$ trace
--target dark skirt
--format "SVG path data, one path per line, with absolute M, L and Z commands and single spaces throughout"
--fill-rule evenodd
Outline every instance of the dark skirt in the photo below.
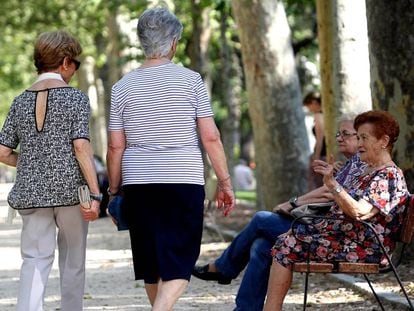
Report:
M 191 272 L 199 255 L 203 226 L 204 186 L 191 184 L 140 184 L 138 185 L 127 185 L 123 187 L 125 195 L 124 205 L 126 213 L 128 219 L 135 276 L 136 280 L 142 279 L 149 284 L 157 283 L 159 279 L 166 281 L 177 279 L 190 280 Z

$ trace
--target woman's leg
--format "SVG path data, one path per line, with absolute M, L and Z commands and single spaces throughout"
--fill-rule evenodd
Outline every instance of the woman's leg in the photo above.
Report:
M 292 281 L 292 272 L 290 269 L 286 268 L 274 260 L 271 268 L 267 292 L 267 297 L 264 308 L 264 311 L 281 311 L 282 309 L 284 299 L 291 285 Z
M 59 254 L 59 266 L 61 294 L 61 311 L 83 311 L 83 300 L 85 280 L 86 239 L 87 241 L 88 223 L 83 218 L 80 211 L 80 208 L 77 204 L 76 206 L 60 207 L 54 209 L 56 219 L 56 223 L 59 229 L 57 238 Z
M 17 301 L 17 311 L 39 311 L 43 310 L 43 298 L 49 274 L 53 264 L 55 248 L 56 228 L 52 208 L 43 208 L 41 209 L 32 209 L 18 211 L 22 218 L 23 225 L 21 235 L 21 254 L 23 261 L 21 268 L 20 274 L 19 291 Z
M 158 289 L 158 283 L 145 283 L 145 288 L 147 296 L 150 302 L 151 306 L 153 306 L 155 301 Z
M 170 311 L 173 307 L 176 302 L 179 298 L 184 292 L 188 284 L 188 281 L 183 279 L 175 279 L 177 280 L 164 281 L 166 282 L 161 281 L 158 285 L 158 289 L 155 301 L 153 306 L 152 311 Z

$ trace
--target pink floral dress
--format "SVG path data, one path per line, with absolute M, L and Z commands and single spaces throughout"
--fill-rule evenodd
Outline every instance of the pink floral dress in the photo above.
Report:
M 278 237 L 272 250 L 272 255 L 276 261 L 286 267 L 296 262 L 305 262 L 309 253 L 310 260 L 321 262 L 340 261 L 376 263 L 381 261 L 383 256 L 379 244 L 374 237 L 372 231 L 362 224 L 350 222 L 351 218 L 347 217 L 336 203 L 326 216 L 334 217 L 336 220 L 314 220 L 312 225 L 298 224 L 295 230 L 297 238 L 290 231 Z M 402 171 L 397 166 L 389 166 L 373 172 L 360 176 L 347 191 L 356 200 L 363 199 L 379 209 L 379 213 L 366 221 L 373 225 L 388 253 L 394 251 L 396 240 L 402 220 L 402 213 L 409 195 Z

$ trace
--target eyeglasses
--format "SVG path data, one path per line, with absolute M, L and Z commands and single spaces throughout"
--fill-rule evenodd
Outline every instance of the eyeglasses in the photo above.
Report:
M 358 134 L 356 133 L 351 133 L 347 131 L 343 130 L 345 131 L 338 131 L 335 135 L 336 139 L 337 138 L 341 137 L 342 139 L 346 139 L 350 137 L 355 136 Z
M 75 70 L 78 70 L 81 64 L 81 62 L 75 59 L 71 59 L 71 60 L 75 65 Z

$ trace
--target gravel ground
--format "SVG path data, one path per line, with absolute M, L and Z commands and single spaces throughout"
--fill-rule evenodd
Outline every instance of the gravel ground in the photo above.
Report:
M 88 238 L 86 288 L 85 293 L 84 310 L 150 310 L 142 282 L 134 282 L 128 232 L 118 232 L 108 218 L 102 218 L 90 224 L 89 234 Z M 330 277 L 319 274 L 310 276 L 309 310 L 379 310 L 375 302 L 370 299 L 371 296 L 365 296 Z M 19 245 L 20 221 L 18 217 L 12 225 L 0 224 L 0 311 L 10 311 L 15 309 L 16 297 L 19 275 L 20 260 Z M 212 310 L 229 311 L 235 308 L 234 300 L 240 283 L 240 276 L 229 285 L 219 285 L 217 283 L 201 281 L 193 277 L 185 294 L 179 300 L 174 310 Z M 199 264 L 205 263 L 219 254 L 226 246 L 228 242 L 216 242 L 217 238 L 209 230 L 205 230 Z M 45 299 L 45 310 L 59 310 L 59 280 L 56 262 L 50 276 Z M 303 292 L 303 275 L 295 274 L 294 282 L 285 302 L 284 310 L 302 310 Z M 235 217 L 249 218 L 253 211 L 241 210 L 235 213 Z M 234 230 L 239 226 L 229 226 L 230 219 L 217 221 L 229 225 L 225 227 Z M 404 310 L 388 303 L 385 310 Z

